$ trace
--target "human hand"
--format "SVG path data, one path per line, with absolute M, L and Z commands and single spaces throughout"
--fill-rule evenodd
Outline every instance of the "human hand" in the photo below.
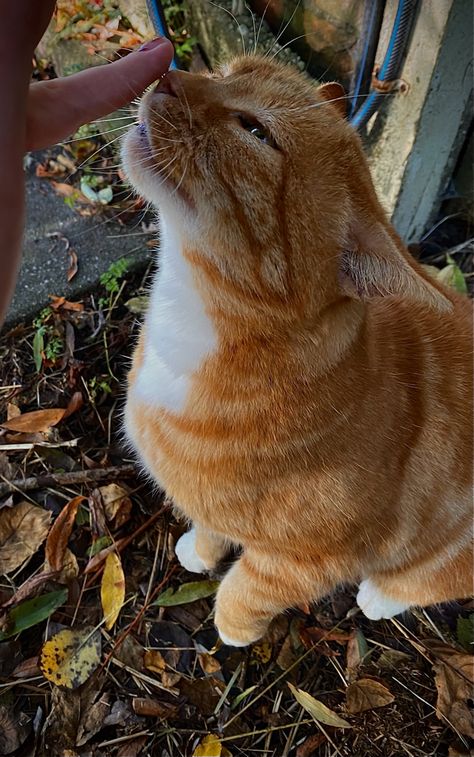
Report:
M 125 105 L 142 93 L 144 89 L 168 70 L 173 54 L 173 46 L 167 38 L 158 38 L 144 44 L 141 48 L 112 63 L 95 67 L 70 76 L 37 83 L 30 85 L 27 104 L 26 123 L 26 151 L 37 150 L 54 144 L 70 135 L 80 126 L 107 114 Z

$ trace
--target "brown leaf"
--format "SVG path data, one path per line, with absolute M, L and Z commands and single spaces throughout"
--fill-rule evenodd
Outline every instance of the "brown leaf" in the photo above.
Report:
M 18 604 L 26 599 L 36 596 L 40 593 L 46 583 L 57 578 L 57 572 L 45 572 L 47 571 L 35 574 L 29 577 L 7 601 L 3 603 L 2 608 L 5 609 L 10 606 Z
M 61 308 L 65 310 L 80 312 L 84 311 L 84 305 L 80 302 L 73 302 L 66 300 L 64 296 L 58 297 L 53 295 L 49 295 L 51 300 L 50 307 L 56 310 Z
M 137 757 L 141 754 L 144 747 L 147 741 L 148 737 L 146 736 L 142 736 L 128 741 L 118 750 L 117 757 Z
M 175 705 L 170 704 L 166 702 L 162 702 L 149 698 L 141 698 L 137 697 L 132 700 L 132 705 L 135 712 L 138 716 L 153 717 L 163 719 L 172 719 L 177 716 L 179 708 Z
M 81 408 L 84 402 L 82 393 L 79 391 L 75 391 L 71 397 L 68 403 L 64 417 L 65 419 L 71 415 Z
M 52 514 L 26 501 L 22 501 L 13 507 L 0 509 L 0 574 L 8 573 L 14 570 L 29 557 L 36 552 L 46 537 Z
M 200 665 L 202 669 L 205 674 L 213 674 L 221 670 L 221 665 L 217 659 L 214 656 L 207 652 L 197 654 Z
M 51 183 L 56 193 L 62 196 L 68 197 L 72 195 L 76 192 L 74 186 L 64 183 L 53 181 Z
M 128 495 L 128 491 L 123 486 L 113 483 L 106 485 L 99 488 L 103 503 L 106 517 L 108 521 L 114 521 L 114 527 L 119 528 L 129 520 L 132 507 L 132 503 Z
M 49 533 L 46 544 L 45 551 L 46 560 L 52 571 L 61 571 L 63 567 L 67 546 L 75 520 L 79 505 L 86 498 L 80 495 L 70 500 L 57 517 Z
M 78 728 L 76 742 L 76 746 L 82 746 L 100 731 L 104 726 L 104 718 L 109 714 L 111 705 L 111 695 L 108 693 L 104 693 L 97 702 L 96 702 L 84 713 L 82 713 L 81 721 Z
M 166 662 L 163 657 L 160 651 L 151 649 L 145 650 L 144 659 L 144 664 L 145 668 L 154 672 L 160 674 L 166 669 Z
M 433 666 L 438 694 L 436 715 L 441 719 L 447 719 L 451 726 L 464 735 L 474 738 L 474 728 L 471 710 L 467 702 L 472 698 L 474 680 L 474 656 L 461 652 L 456 648 L 446 644 L 437 639 L 423 641 L 425 646 L 438 660 Z
M 355 714 L 363 711 L 385 706 L 394 701 L 394 697 L 388 689 L 382 684 L 377 681 L 367 678 L 362 678 L 348 686 L 346 692 L 346 701 L 347 709 L 350 714 Z
M 352 682 L 357 676 L 358 669 L 368 652 L 368 646 L 364 635 L 360 629 L 355 629 L 349 638 L 346 651 L 346 674 L 349 682 Z
M 70 264 L 67 273 L 67 281 L 70 282 L 74 277 L 77 273 L 78 269 L 78 257 L 75 251 L 71 249 L 69 249 Z
M 39 660 L 37 655 L 36 657 L 32 657 L 25 660 L 23 662 L 16 666 L 12 673 L 12 677 L 20 679 L 27 678 L 40 675 Z
M 8 755 L 17 750 L 25 741 L 31 729 L 31 723 L 30 718 L 23 713 L 16 714 L 10 709 L 3 705 L 0 705 L 0 755 Z
M 326 741 L 326 737 L 323 733 L 319 732 L 311 735 L 307 737 L 303 743 L 298 747 L 296 753 L 296 757 L 312 757 L 316 750 L 320 746 Z
M 10 419 L 15 418 L 21 415 L 21 410 L 16 404 L 9 402 L 7 404 L 7 420 L 12 420 Z
M 2 427 L 12 431 L 31 433 L 42 432 L 46 431 L 51 427 L 59 423 L 64 416 L 66 411 L 64 408 L 52 408 L 48 409 L 40 410 L 25 413 L 0 424 Z

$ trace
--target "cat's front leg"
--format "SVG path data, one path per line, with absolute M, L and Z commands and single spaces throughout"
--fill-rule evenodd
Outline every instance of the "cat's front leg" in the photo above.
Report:
M 197 573 L 201 573 L 215 569 L 218 564 L 225 556 L 228 549 L 228 545 L 224 537 L 209 530 L 197 523 L 194 523 L 193 527 L 187 532 L 181 536 L 176 545 L 175 550 L 176 555 L 181 565 L 190 572 Z
M 310 602 L 317 597 L 325 594 L 331 587 L 322 576 L 315 575 L 314 569 L 296 563 L 290 564 L 280 556 L 272 557 L 246 551 L 227 573 L 217 592 L 215 612 L 215 621 L 220 637 L 224 643 L 234 646 L 245 646 L 258 640 L 264 635 L 272 618 L 289 608 Z

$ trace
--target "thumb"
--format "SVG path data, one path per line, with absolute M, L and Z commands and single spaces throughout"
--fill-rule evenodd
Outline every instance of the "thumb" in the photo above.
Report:
M 173 56 L 173 46 L 168 39 L 161 37 L 145 44 L 136 51 L 115 62 L 91 68 L 73 75 L 31 85 L 28 99 L 27 128 L 27 149 L 31 150 L 43 148 L 59 141 L 68 136 L 83 124 L 94 120 L 124 106 L 140 94 L 152 83 L 167 72 Z

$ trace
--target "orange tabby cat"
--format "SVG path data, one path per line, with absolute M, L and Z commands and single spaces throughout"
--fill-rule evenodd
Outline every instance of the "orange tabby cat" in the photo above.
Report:
M 409 255 L 385 217 L 376 196 L 358 138 L 337 107 L 343 100 L 337 84 L 317 88 L 300 74 L 266 59 L 245 57 L 208 76 L 172 71 L 140 103 L 140 125 L 128 133 L 124 146 L 124 167 L 137 191 L 159 208 L 161 229 L 160 269 L 153 287 L 149 312 L 133 359 L 126 410 L 126 430 L 143 463 L 194 526 L 177 544 L 177 557 L 187 569 L 197 572 L 213 569 L 232 544 L 243 546 L 243 553 L 223 579 L 217 594 L 215 621 L 221 637 L 228 644 L 245 645 L 261 637 L 272 617 L 290 607 L 316 600 L 342 582 L 360 582 L 357 602 L 369 618 L 389 617 L 413 605 L 424 605 L 467 595 L 472 591 L 471 566 L 471 308 L 468 300 L 434 282 Z

